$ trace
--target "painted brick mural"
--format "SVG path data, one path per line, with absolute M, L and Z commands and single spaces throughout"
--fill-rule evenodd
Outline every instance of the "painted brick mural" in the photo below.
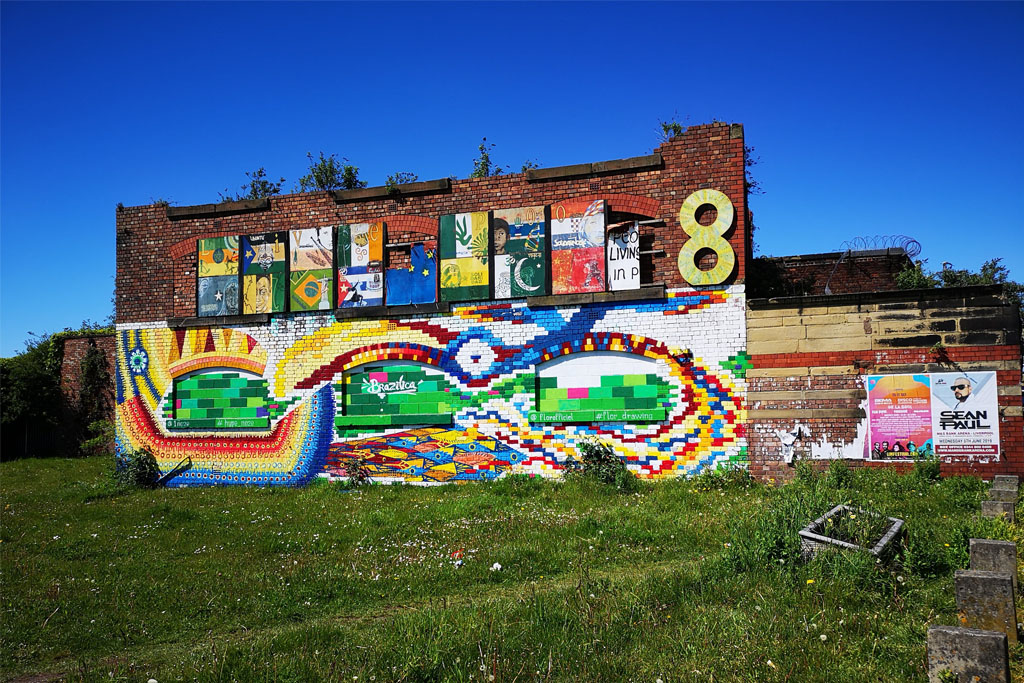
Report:
M 117 450 L 149 448 L 165 473 L 184 462 L 191 465 L 171 480 L 171 485 L 234 484 L 300 484 L 318 476 L 343 476 L 345 460 L 362 457 L 375 480 L 427 484 L 496 477 L 509 472 L 559 477 L 581 440 L 596 438 L 610 444 L 634 472 L 645 478 L 677 477 L 720 465 L 745 462 L 745 299 L 742 284 L 714 290 L 670 289 L 664 299 L 583 304 L 576 306 L 529 306 L 524 299 L 453 306 L 450 312 L 386 320 L 336 320 L 331 313 L 310 312 L 272 318 L 269 324 L 213 329 L 169 329 L 164 322 L 117 325 Z

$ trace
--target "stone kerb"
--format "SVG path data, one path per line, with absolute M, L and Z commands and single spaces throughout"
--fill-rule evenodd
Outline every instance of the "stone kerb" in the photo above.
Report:
M 990 571 L 970 570 L 957 570 L 955 574 L 955 587 L 956 605 L 961 625 L 970 628 L 1004 632 L 1010 644 L 1017 644 L 1017 623 L 1012 579 L 1012 575 Z
M 950 674 L 956 677 L 952 680 L 982 683 L 1010 683 L 1010 675 L 1007 637 L 1004 633 L 973 629 L 944 626 L 933 626 L 928 629 L 927 640 L 927 667 L 929 683 L 948 683 Z
M 801 539 L 801 549 L 804 557 L 810 557 L 820 551 L 830 547 L 850 550 L 866 551 L 877 557 L 881 556 L 894 546 L 893 541 L 899 537 L 903 530 L 904 521 L 898 518 L 888 517 L 890 525 L 885 534 L 870 548 L 861 546 L 824 535 L 823 532 L 827 521 L 831 518 L 851 512 L 859 514 L 881 517 L 878 513 L 863 510 L 844 505 L 837 505 L 824 515 L 816 519 L 798 532 Z
M 1015 523 L 1015 502 L 986 500 L 981 502 L 981 512 L 983 517 L 998 518 L 1002 518 L 1011 523 Z
M 1010 575 L 1013 583 L 1013 589 L 1015 596 L 1018 590 L 1017 575 L 1017 548 L 1015 542 L 987 539 L 969 538 L 970 569 Z

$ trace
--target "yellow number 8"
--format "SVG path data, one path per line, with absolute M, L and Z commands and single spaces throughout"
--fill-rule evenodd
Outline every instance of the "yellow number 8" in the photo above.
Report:
M 720 284 L 731 274 L 735 265 L 735 254 L 731 244 L 721 236 L 732 226 L 735 213 L 732 201 L 723 193 L 717 190 L 705 189 L 694 192 L 683 203 L 679 212 L 679 221 L 682 228 L 690 237 L 681 249 L 678 258 L 678 266 L 681 276 L 693 286 Z M 697 208 L 709 203 L 717 209 L 717 219 L 709 226 L 701 225 L 696 218 Z M 705 248 L 715 252 L 718 261 L 714 267 L 706 271 L 700 269 L 697 264 L 697 255 L 700 250 Z

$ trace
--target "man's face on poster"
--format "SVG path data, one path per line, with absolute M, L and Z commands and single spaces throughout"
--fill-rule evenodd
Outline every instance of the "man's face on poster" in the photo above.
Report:
M 972 390 L 971 382 L 966 378 L 959 378 L 950 386 L 959 403 L 965 402 L 970 395 Z

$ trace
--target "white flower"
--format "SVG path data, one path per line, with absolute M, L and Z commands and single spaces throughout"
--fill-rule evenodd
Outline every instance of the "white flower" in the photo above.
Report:
M 493 571 L 499 571 L 502 569 L 502 565 L 496 562 L 491 566 L 490 570 Z
M 826 640 L 828 639 L 827 635 L 823 634 L 822 633 L 819 637 L 822 642 L 828 641 Z

